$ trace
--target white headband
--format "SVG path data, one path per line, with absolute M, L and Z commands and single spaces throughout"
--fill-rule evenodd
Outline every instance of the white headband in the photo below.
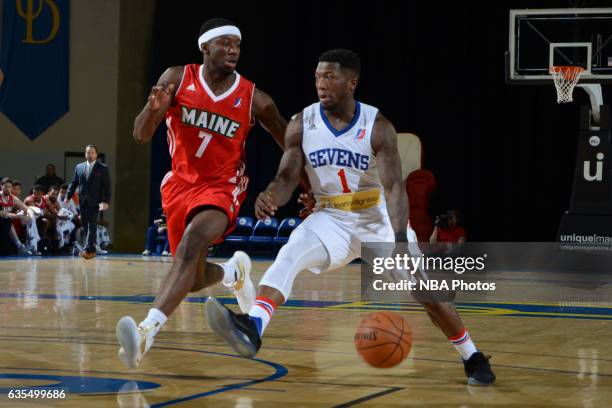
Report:
M 199 37 L 198 42 L 198 46 L 201 51 L 202 44 L 203 44 L 217 37 L 227 35 L 233 35 L 238 36 L 241 40 L 241 33 L 237 26 L 227 25 L 226 26 L 222 26 L 212 29 L 205 32 Z

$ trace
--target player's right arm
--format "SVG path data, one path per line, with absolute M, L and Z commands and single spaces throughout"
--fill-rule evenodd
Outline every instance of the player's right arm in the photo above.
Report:
M 408 207 L 407 196 L 402 179 L 401 160 L 397 146 L 397 137 L 396 132 L 391 122 L 378 112 L 374 125 L 372 136 L 372 147 L 375 153 L 377 161 L 380 180 L 383 187 L 390 219 L 396 237 L 396 241 L 407 242 L 406 227 L 408 223 Z
M 157 128 L 163 119 L 167 110 L 173 102 L 176 90 L 181 82 L 184 68 L 181 66 L 169 67 L 161 76 L 155 86 L 153 86 L 143 109 L 135 119 L 134 124 L 133 137 L 138 144 L 143 144 L 148 142 L 153 136 Z
M 263 192 L 259 194 L 255 203 L 255 214 L 258 219 L 264 219 L 274 215 L 276 210 L 287 203 L 300 180 L 300 174 L 304 166 L 304 156 L 302 148 L 302 137 L 303 133 L 302 112 L 292 118 L 287 127 L 284 142 L 285 150 L 281 160 L 277 174 L 273 180 Z

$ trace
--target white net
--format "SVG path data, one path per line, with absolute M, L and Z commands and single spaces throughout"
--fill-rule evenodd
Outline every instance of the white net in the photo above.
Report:
M 550 68 L 550 72 L 553 78 L 557 93 L 557 103 L 567 103 L 573 101 L 573 90 L 580 77 L 584 70 L 582 67 L 574 66 L 554 66 Z

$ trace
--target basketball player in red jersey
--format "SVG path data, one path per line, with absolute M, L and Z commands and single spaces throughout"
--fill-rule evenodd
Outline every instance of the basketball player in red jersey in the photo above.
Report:
M 167 69 L 152 89 L 145 106 L 134 122 L 134 137 L 137 143 L 148 143 L 164 117 L 168 128 L 167 138 L 172 162 L 172 171 L 165 176 L 161 185 L 162 205 L 167 218 L 169 243 L 174 259 L 172 268 L 160 287 L 159 293 L 146 318 L 139 325 L 127 315 L 117 322 L 116 332 L 120 345 L 119 358 L 127 367 L 137 367 L 144 354 L 151 347 L 155 335 L 187 294 L 221 282 L 233 291 L 242 310 L 247 312 L 255 301 L 255 290 L 249 276 L 251 264 L 246 253 L 238 252 L 225 264 L 206 263 L 207 248 L 234 229 L 241 204 L 246 195 L 248 179 L 245 175 L 244 149 L 247 136 L 255 121 L 259 121 L 282 148 L 286 123 L 272 99 L 235 71 L 240 54 L 241 32 L 233 23 L 225 19 L 212 19 L 203 24 L 199 32 L 198 45 L 203 55 L 203 64 L 194 64 Z

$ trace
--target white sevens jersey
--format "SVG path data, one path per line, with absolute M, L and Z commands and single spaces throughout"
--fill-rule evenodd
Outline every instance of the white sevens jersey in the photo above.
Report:
M 313 104 L 303 110 L 303 135 L 302 146 L 306 162 L 305 166 L 313 191 L 317 200 L 317 210 L 306 218 L 296 229 L 305 229 L 315 234 L 324 245 L 329 256 L 329 264 L 324 267 L 315 267 L 307 268 L 316 273 L 338 268 L 361 256 L 361 244 L 365 242 L 395 242 L 395 236 L 384 198 L 384 190 L 378 174 L 377 164 L 372 147 L 372 133 L 378 109 L 356 101 L 355 117 L 344 129 L 338 131 L 332 127 L 319 103 Z M 408 228 L 408 235 L 411 242 L 416 242 L 416 236 L 412 230 Z M 418 254 L 415 249 L 413 254 Z
M 378 190 L 380 195 L 380 202 L 384 203 L 383 188 L 379 177 L 375 158 L 371 143 L 372 132 L 378 109 L 365 103 L 356 102 L 355 114 L 353 119 L 343 130 L 336 130 L 329 122 L 320 103 L 314 103 L 303 110 L 303 135 L 302 146 L 306 161 L 306 170 L 312 186 L 312 190 L 318 201 L 321 196 L 331 196 L 347 194 L 369 190 Z

